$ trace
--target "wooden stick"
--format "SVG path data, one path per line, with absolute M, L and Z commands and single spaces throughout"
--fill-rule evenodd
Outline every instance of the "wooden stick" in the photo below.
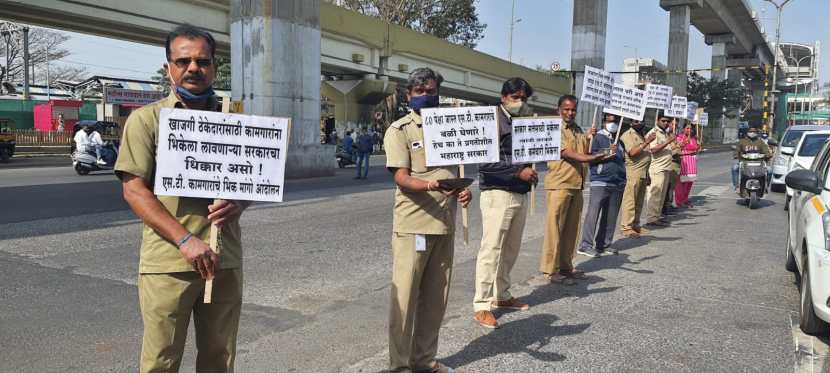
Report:
M 218 244 L 219 240 L 220 229 L 215 224 L 211 224 L 209 244 L 211 250 L 218 256 L 220 253 L 220 249 Z M 206 278 L 203 302 L 206 304 L 212 303 L 213 277 Z M 230 98 L 226 97 L 222 101 L 222 113 L 230 113 Z M 223 200 L 216 198 L 213 202 L 214 205 Z
M 616 134 L 615 135 L 615 139 L 614 144 L 617 145 L 618 145 L 620 137 L 620 133 L 622 132 L 623 123 L 624 121 L 624 117 L 621 117 L 619 126 Z
M 462 207 L 462 217 L 463 235 L 465 247 L 469 247 L 469 241 L 468 208 L 466 207 Z M 459 165 L 459 177 L 464 178 L 465 176 L 464 165 Z
M 596 128 L 596 117 L 598 109 L 598 106 L 595 105 L 592 117 L 592 123 L 591 128 L 594 129 Z M 589 153 L 592 147 L 594 137 L 592 135 L 589 142 L 588 152 L 589 150 Z
M 536 184 L 532 182 L 531 186 L 530 197 L 530 214 L 531 216 L 535 215 L 535 196 Z M 531 166 L 531 167 L 535 172 L 536 170 L 536 165 L 534 162 Z

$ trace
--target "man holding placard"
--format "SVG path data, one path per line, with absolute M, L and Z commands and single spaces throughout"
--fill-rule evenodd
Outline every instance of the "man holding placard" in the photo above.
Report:
M 675 135 L 669 123 L 673 120 L 662 111 L 658 116 L 658 121 L 655 127 L 648 133 L 648 137 L 654 136 L 654 141 L 649 147 L 651 155 L 651 161 L 649 167 L 650 184 L 647 189 L 646 212 L 646 228 L 666 227 L 670 224 L 662 217 L 662 211 L 667 192 L 670 175 L 673 169 L 672 152 L 670 145 L 675 141 Z
M 548 171 L 544 181 L 544 186 L 547 191 L 547 210 L 543 245 L 540 266 L 543 281 L 568 285 L 574 284 L 573 278 L 584 278 L 584 273 L 574 268 L 573 261 L 583 202 L 582 191 L 587 172 L 586 163 L 602 159 L 603 155 L 591 155 L 588 148 L 590 140 L 574 121 L 577 109 L 577 97 L 570 95 L 564 95 L 558 100 L 559 113 L 565 124 L 561 131 L 561 160 L 548 162 Z M 592 137 L 596 130 L 592 129 L 590 135 Z
M 655 140 L 656 134 L 652 133 L 644 137 L 644 124 L 640 121 L 633 120 L 631 124 L 631 128 L 622 135 L 621 141 L 625 150 L 626 174 L 626 183 L 623 198 L 621 225 L 621 232 L 625 237 L 637 238 L 644 233 L 640 225 L 640 218 L 645 200 L 651 156 L 648 147 Z
M 456 207 L 456 201 L 465 207 L 473 199 L 468 189 L 445 190 L 437 180 L 454 178 L 455 167 L 427 167 L 425 143 L 421 110 L 439 106 L 439 88 L 444 78 L 429 68 L 418 68 L 411 73 L 407 85 L 407 96 L 412 112 L 390 125 L 384 139 L 388 170 L 392 172 L 396 185 L 392 243 L 393 265 L 390 315 L 389 322 L 389 358 L 391 372 L 451 372 L 452 370 L 436 361 L 439 331 L 446 308 L 453 260 Z
M 169 34 L 166 41 L 167 69 L 172 91 L 167 98 L 140 108 L 131 114 L 126 123 L 115 171 L 122 183 L 124 198 L 144 224 L 139 267 L 138 292 L 144 327 L 140 372 L 179 371 L 191 314 L 195 320 L 197 354 L 196 370 L 200 372 L 229 372 L 233 370 L 242 294 L 242 257 L 239 218 L 249 202 L 225 201 L 214 203 L 212 199 L 158 196 L 152 191 L 156 169 L 156 150 L 159 139 L 159 116 L 162 108 L 180 108 L 211 111 L 222 110 L 211 88 L 215 75 L 215 42 L 211 34 L 190 26 L 180 26 Z M 211 223 L 222 228 L 221 261 L 208 245 Z M 216 295 L 210 304 L 201 303 L 207 277 L 216 279 Z
M 531 115 L 532 112 L 526 102 L 528 98 L 533 95 L 533 90 L 529 83 L 521 78 L 511 78 L 504 83 L 501 92 L 501 103 L 498 114 L 499 118 L 500 152 L 499 162 L 479 165 L 480 206 L 482 214 L 482 235 L 481 244 L 477 258 L 474 306 L 474 319 L 481 325 L 488 328 L 498 328 L 498 323 L 490 309 L 496 308 L 525 310 L 530 307 L 510 295 L 510 272 L 519 254 L 527 211 L 527 194 L 538 177 L 530 164 L 512 164 L 513 143 L 511 118 Z

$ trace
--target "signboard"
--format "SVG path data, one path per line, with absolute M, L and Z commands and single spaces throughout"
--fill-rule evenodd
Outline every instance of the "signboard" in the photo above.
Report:
M 561 127 L 563 124 L 561 117 L 530 117 L 526 118 L 513 118 L 512 123 L 512 163 L 530 163 L 551 161 L 560 159 Z
M 709 116 L 707 112 L 704 111 L 700 113 L 699 118 L 699 124 L 703 127 L 707 127 L 708 125 L 708 116 Z
M 611 103 L 603 109 L 603 113 L 608 113 L 620 116 L 634 120 L 642 121 L 646 110 L 646 92 L 637 88 L 623 85 L 616 82 L 613 86 L 613 91 Z
M 205 198 L 281 202 L 283 198 L 284 175 L 290 119 L 201 111 L 164 108 L 160 114 L 154 193 L 160 195 Z
M 650 83 L 646 85 L 646 107 L 654 108 L 663 110 L 667 110 L 671 107 L 671 103 L 673 94 L 673 88 L 669 86 Z
M 671 109 L 665 110 L 665 114 L 667 117 L 682 118 L 686 118 L 688 113 L 687 112 L 687 98 L 684 96 L 673 96 L 672 100 Z
M 692 122 L 696 122 L 697 121 L 697 117 L 698 103 L 694 101 L 688 101 L 687 104 L 687 112 L 686 119 L 687 119 Z
M 611 105 L 611 99 L 614 83 L 614 79 L 611 73 L 603 70 L 591 67 L 586 65 L 585 68 L 582 90 L 581 101 L 587 102 L 602 106 L 607 106 Z
M 108 87 L 105 89 L 106 95 L 105 99 L 107 104 L 124 104 L 142 106 L 161 100 L 165 97 L 164 93 L 160 91 L 140 90 L 135 90 L 119 88 L 112 88 Z
M 420 145 L 426 148 L 426 166 L 439 166 L 482 163 L 494 163 L 499 161 L 499 133 L 496 115 L 497 106 L 481 106 L 479 107 L 459 107 L 422 109 L 421 114 L 423 121 L 424 143 Z M 417 145 L 412 143 L 413 148 Z

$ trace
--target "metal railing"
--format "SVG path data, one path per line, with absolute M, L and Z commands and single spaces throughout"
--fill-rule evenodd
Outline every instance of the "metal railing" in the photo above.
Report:
M 63 145 L 70 146 L 73 139 L 71 131 L 69 132 L 44 132 L 28 129 L 15 129 L 10 131 L 15 135 L 17 146 L 46 146 Z

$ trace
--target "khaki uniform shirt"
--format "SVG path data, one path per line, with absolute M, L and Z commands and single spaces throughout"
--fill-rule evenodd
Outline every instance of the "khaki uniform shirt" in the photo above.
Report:
M 625 152 L 625 156 L 626 170 L 628 177 L 632 177 L 639 176 L 639 178 L 646 178 L 648 173 L 649 166 L 651 162 L 651 156 L 649 153 L 647 148 L 645 148 L 635 157 L 631 157 L 628 152 L 638 147 L 645 142 L 645 138 L 638 133 L 635 129 L 631 128 L 622 135 L 620 139 L 624 146 Z
M 156 152 L 159 134 L 159 116 L 161 108 L 185 108 L 172 92 L 167 98 L 142 107 L 131 113 L 126 122 L 115 168 L 116 174 L 120 179 L 123 172 L 143 178 L 151 189 L 154 184 L 154 175 L 156 167 Z M 144 223 L 140 254 L 139 273 L 168 273 L 193 271 L 192 266 L 187 263 L 175 243 L 167 240 Z M 207 218 L 209 205 L 213 203 L 211 199 L 164 196 L 156 196 L 169 213 L 191 233 L 205 242 L 209 242 L 210 223 Z M 220 240 L 220 268 L 225 269 L 240 268 L 242 255 L 241 244 L 241 232 L 238 217 L 227 222 L 221 231 Z M 211 101 L 210 107 L 221 108 L 214 97 Z
M 654 140 L 650 145 L 651 155 L 651 161 L 649 169 L 649 173 L 655 173 L 667 171 L 671 171 L 673 169 L 672 160 L 672 154 L 671 145 L 666 146 L 661 151 L 656 152 L 652 149 L 666 142 L 668 138 L 668 136 L 665 131 L 656 126 L 647 134 L 647 136 L 654 132 L 656 136 Z
M 453 234 L 456 214 L 456 201 L 454 197 L 448 197 L 439 191 L 425 192 L 416 192 L 406 191 L 398 187 L 395 193 L 395 200 L 393 212 L 393 231 L 399 233 L 440 235 Z M 423 180 L 437 180 L 455 178 L 455 171 L 458 167 L 427 167 L 423 131 L 421 127 L 422 119 L 418 114 L 411 111 L 408 115 L 391 124 L 384 137 L 384 147 L 386 154 L 386 166 L 393 171 L 398 168 L 406 168 L 410 170 L 410 175 Z
M 583 189 L 583 184 L 587 174 L 588 168 L 586 163 L 563 159 L 558 161 L 550 161 L 547 163 L 548 171 L 545 177 L 544 186 L 546 190 L 563 189 Z M 576 152 L 584 154 L 588 153 L 589 140 L 587 136 L 575 122 L 569 126 L 562 127 L 561 134 L 561 150 L 569 149 Z

